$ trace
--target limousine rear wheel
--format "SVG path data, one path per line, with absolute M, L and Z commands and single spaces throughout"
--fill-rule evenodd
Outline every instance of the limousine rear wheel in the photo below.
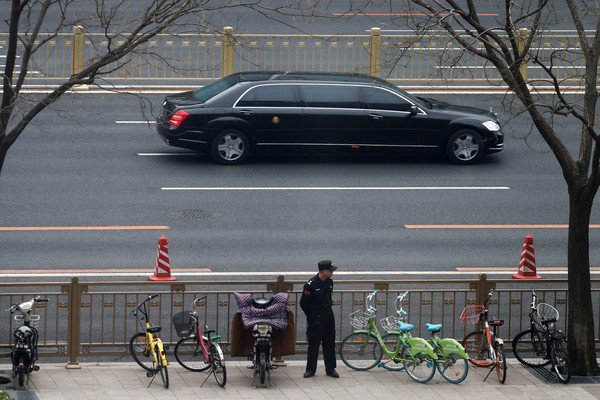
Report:
M 460 130 L 451 135 L 446 146 L 446 155 L 451 162 L 457 164 L 470 164 L 476 162 L 483 156 L 484 150 L 484 142 L 480 134 L 474 131 L 466 129 L 468 130 Z
M 248 139 L 244 133 L 235 129 L 229 129 L 221 132 L 214 139 L 211 146 L 211 155 L 216 162 L 222 164 L 239 164 L 245 161 L 249 154 L 250 149 Z

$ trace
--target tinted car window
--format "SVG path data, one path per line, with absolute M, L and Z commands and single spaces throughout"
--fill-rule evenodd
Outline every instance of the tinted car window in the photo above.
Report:
M 292 107 L 297 106 L 296 97 L 296 90 L 294 86 L 290 85 L 269 85 L 265 86 L 258 86 L 251 89 L 239 100 L 236 106 L 241 107 L 239 106 L 247 107 L 251 106 L 268 107 Z
M 352 86 L 318 85 L 300 85 L 301 98 L 306 107 L 348 108 L 360 108 L 359 93 L 358 87 Z
M 389 110 L 396 111 L 410 111 L 411 103 L 396 95 L 388 91 L 377 88 L 365 88 L 364 90 L 365 100 L 369 109 Z
M 239 80 L 238 78 L 233 76 L 229 76 L 225 78 L 212 83 L 197 90 L 193 91 L 193 98 L 198 100 L 202 102 L 205 102 L 211 98 L 231 87 L 235 85 Z

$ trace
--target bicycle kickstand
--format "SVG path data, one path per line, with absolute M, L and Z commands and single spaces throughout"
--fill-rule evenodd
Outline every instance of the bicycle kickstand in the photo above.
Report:
M 488 373 L 484 379 L 483 382 L 485 382 L 493 370 L 496 368 L 496 364 L 494 363 L 491 367 Z
M 211 367 L 206 375 L 206 377 L 202 383 L 200 387 L 201 389 L 203 386 L 206 382 L 210 376 L 214 371 L 215 370 Z
M 152 378 L 148 386 L 149 388 L 150 386 L 153 382 L 157 374 L 157 372 L 148 372 L 146 373 L 147 377 L 151 377 Z

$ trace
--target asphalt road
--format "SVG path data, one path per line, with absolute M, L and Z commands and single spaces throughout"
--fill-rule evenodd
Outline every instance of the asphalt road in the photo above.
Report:
M 533 235 L 538 268 L 566 266 L 567 229 L 534 227 L 531 225 L 568 224 L 567 192 L 558 164 L 536 133 L 530 133 L 527 117 L 508 118 L 501 104 L 503 95 L 440 96 L 436 97 L 484 107 L 493 106 L 501 115 L 507 137 L 505 151 L 486 158 L 480 165 L 454 166 L 437 157 L 293 157 L 262 157 L 246 165 L 227 167 L 213 164 L 207 156 L 167 147 L 144 121 L 137 97 L 111 94 L 69 94 L 50 110 L 44 112 L 10 150 L 0 179 L 0 244 L 0 270 L 124 269 L 153 269 L 158 239 L 164 234 L 168 239 L 172 270 L 200 268 L 232 273 L 313 270 L 318 259 L 331 258 L 346 271 L 456 271 L 458 267 L 517 267 L 526 234 Z M 591 263 L 598 266 L 600 257 L 598 229 L 591 230 Z M 148 95 L 155 114 L 164 96 Z M 422 225 L 465 225 L 459 228 L 426 227 Z M 571 147 L 576 148 L 576 135 L 568 135 Z M 474 229 L 471 225 L 498 225 Z M 600 220 L 595 211 L 591 222 Z

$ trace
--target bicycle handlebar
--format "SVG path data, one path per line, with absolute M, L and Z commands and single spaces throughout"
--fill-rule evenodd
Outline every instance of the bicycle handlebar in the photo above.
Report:
M 47 298 L 39 298 L 42 297 L 38 295 L 30 300 L 19 304 L 15 304 L 8 309 L 5 310 L 5 312 L 11 311 L 11 314 L 18 310 L 23 305 L 29 302 L 47 302 L 50 300 Z
M 403 293 L 398 295 L 396 299 L 394 304 L 397 314 L 405 316 L 409 316 L 407 312 L 403 310 L 402 305 L 402 300 L 409 294 L 408 290 Z
M 367 310 L 371 312 L 371 311 L 376 313 L 377 311 L 377 309 L 368 303 L 377 295 L 378 291 L 379 290 L 375 290 L 375 291 L 368 295 L 367 298 L 366 307 L 367 305 Z

